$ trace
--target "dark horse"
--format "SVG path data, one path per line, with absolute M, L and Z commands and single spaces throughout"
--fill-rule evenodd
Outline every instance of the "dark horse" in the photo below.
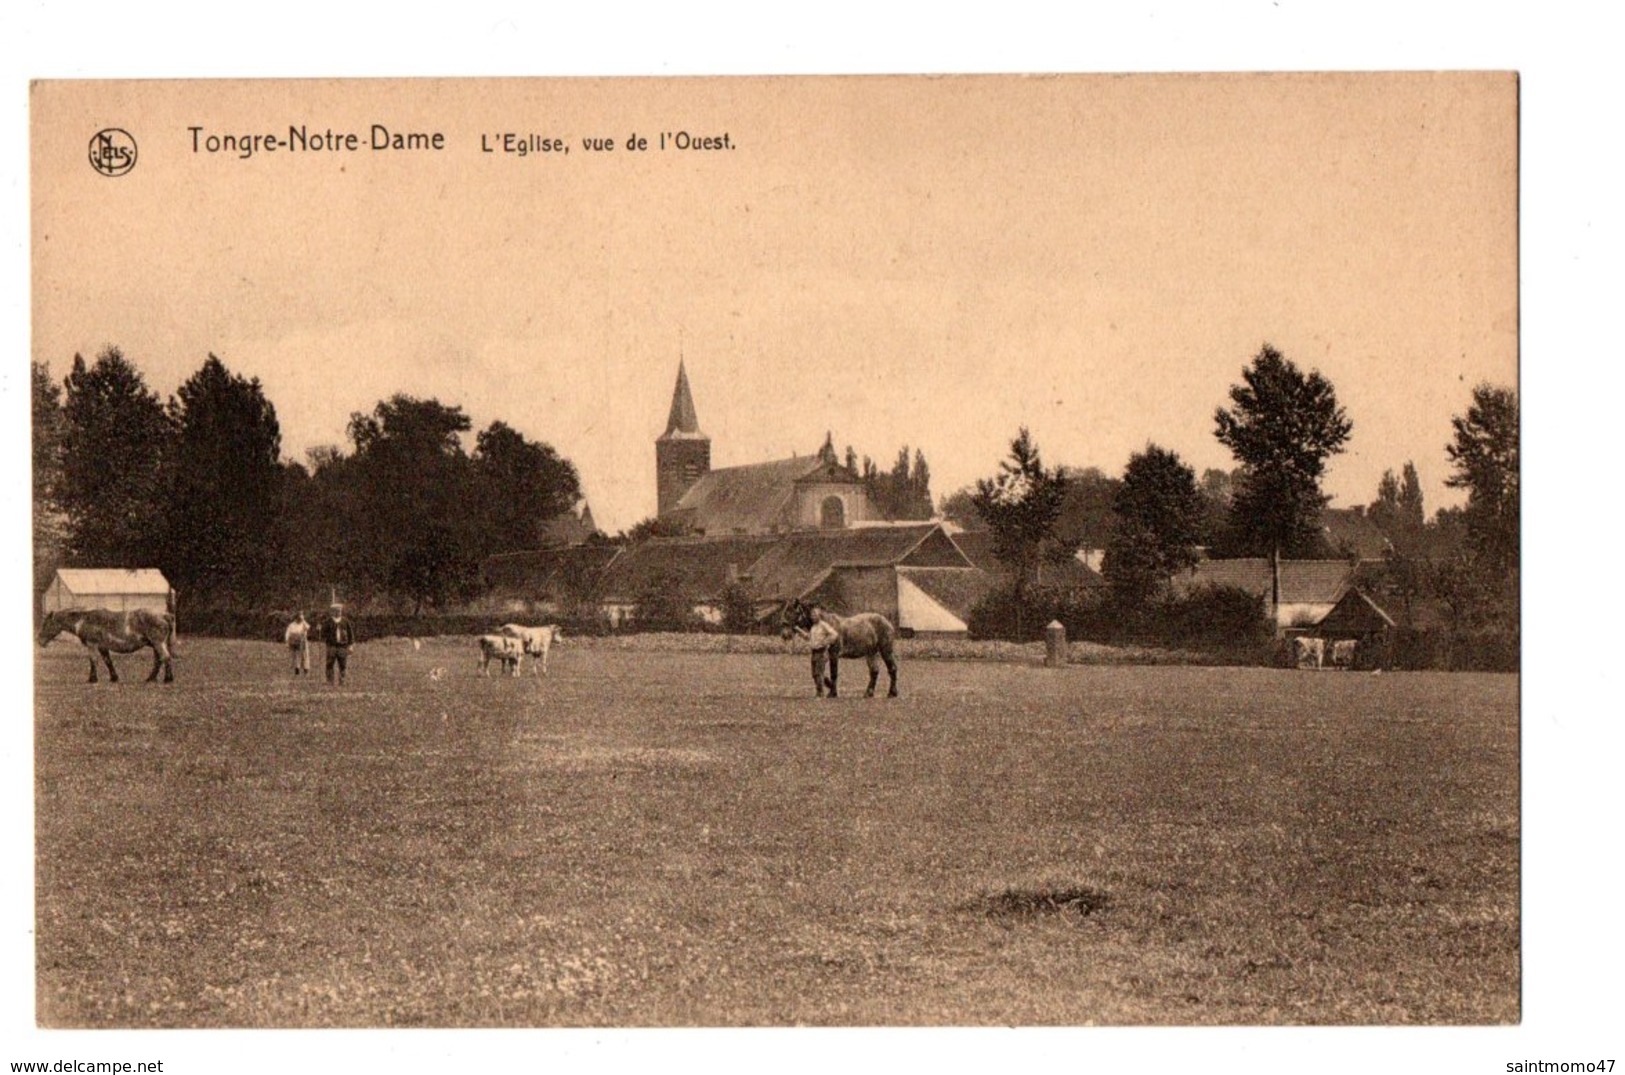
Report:
M 885 617 L 875 613 L 862 613 L 848 617 L 837 616 L 817 605 L 793 599 L 784 611 L 782 619 L 786 636 L 793 631 L 807 635 L 812 644 L 812 672 L 817 693 L 822 696 L 827 685 L 829 698 L 837 697 L 838 667 L 840 658 L 866 658 L 870 679 L 864 696 L 873 697 L 878 679 L 880 662 L 884 661 L 889 677 L 888 697 L 897 697 L 897 663 L 895 657 L 895 627 Z M 823 675 L 827 656 L 828 676 Z
M 98 682 L 95 653 L 99 652 L 112 682 L 117 682 L 119 678 L 110 656 L 112 652 L 131 653 L 143 648 L 151 648 L 154 653 L 154 665 L 146 681 L 153 682 L 162 668 L 164 682 L 173 682 L 172 647 L 174 636 L 174 621 L 170 615 L 143 609 L 121 612 L 99 609 L 67 609 L 48 613 L 42 622 L 38 642 L 43 648 L 64 631 L 73 633 L 87 649 L 90 665 L 89 683 Z

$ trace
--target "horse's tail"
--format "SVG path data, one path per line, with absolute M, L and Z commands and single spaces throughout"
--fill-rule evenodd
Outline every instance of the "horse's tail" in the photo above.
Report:
M 178 655 L 178 631 L 176 615 L 171 611 L 166 611 L 163 616 L 167 632 L 166 644 L 172 656 Z

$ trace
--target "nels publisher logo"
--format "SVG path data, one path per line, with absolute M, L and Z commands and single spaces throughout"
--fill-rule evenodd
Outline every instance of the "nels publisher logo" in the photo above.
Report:
M 106 176 L 117 177 L 126 174 L 134 167 L 137 157 L 137 149 L 135 141 L 129 133 L 119 128 L 109 128 L 97 132 L 89 142 L 89 161 L 96 171 Z

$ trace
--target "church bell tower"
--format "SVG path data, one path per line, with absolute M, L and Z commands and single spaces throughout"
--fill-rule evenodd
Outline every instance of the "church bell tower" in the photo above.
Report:
M 692 485 L 710 469 L 710 438 L 699 430 L 695 408 L 683 362 L 681 358 L 666 430 L 656 441 L 657 514 L 663 516 L 673 509 Z

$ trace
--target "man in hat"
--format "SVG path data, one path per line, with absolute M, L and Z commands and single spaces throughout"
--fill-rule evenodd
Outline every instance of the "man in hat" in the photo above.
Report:
M 353 624 L 344 614 L 343 604 L 335 603 L 330 606 L 329 614 L 321 621 L 320 636 L 326 651 L 325 671 L 328 683 L 333 685 L 337 668 L 337 683 L 343 686 L 349 651 L 355 640 Z

